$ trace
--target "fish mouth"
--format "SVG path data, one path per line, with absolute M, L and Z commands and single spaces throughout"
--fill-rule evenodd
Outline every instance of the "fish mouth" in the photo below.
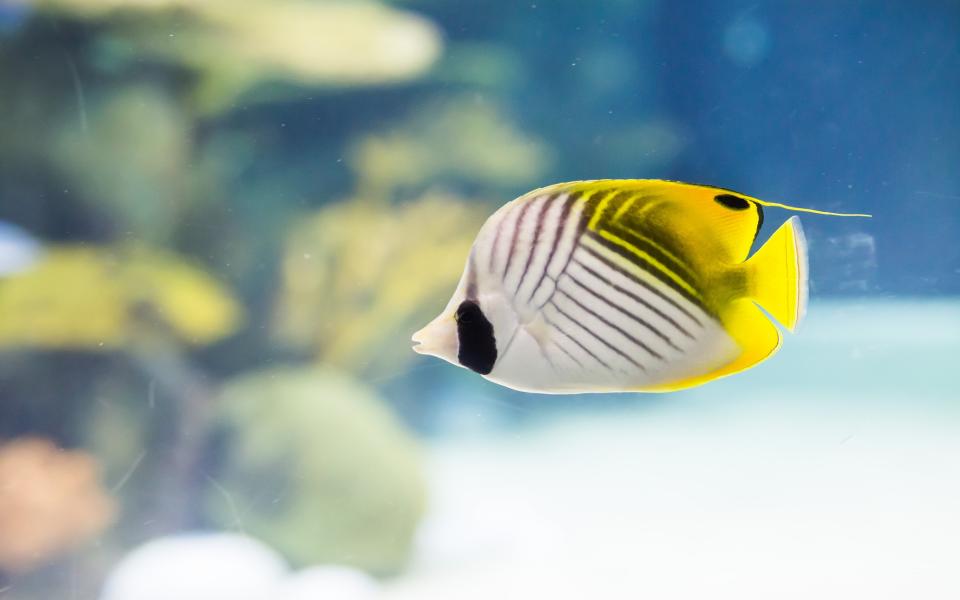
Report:
M 411 338 L 413 351 L 422 355 L 432 355 L 452 362 L 456 361 L 458 344 L 457 331 L 454 320 L 446 315 L 441 315 L 413 334 Z
M 412 346 L 412 350 L 419 354 L 429 354 L 426 343 L 427 332 L 428 326 L 414 333 L 411 338 Z

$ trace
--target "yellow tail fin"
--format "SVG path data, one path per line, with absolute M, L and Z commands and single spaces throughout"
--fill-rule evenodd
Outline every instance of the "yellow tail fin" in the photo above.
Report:
M 760 305 L 790 331 L 794 331 L 805 313 L 807 298 L 807 265 L 806 242 L 798 217 L 794 216 L 787 220 L 744 265 L 747 270 L 748 296 Z

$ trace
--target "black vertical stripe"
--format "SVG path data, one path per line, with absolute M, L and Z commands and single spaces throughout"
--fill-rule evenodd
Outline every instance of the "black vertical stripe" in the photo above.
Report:
M 495 262 L 500 239 L 503 229 L 503 225 L 514 209 L 516 205 L 512 205 L 507 208 L 503 216 L 497 223 L 495 235 L 491 245 L 488 269 L 490 273 L 495 273 Z
M 551 248 L 539 279 L 527 299 L 527 303 L 533 298 L 547 276 L 549 268 L 562 238 L 566 230 L 566 226 L 571 209 L 576 200 L 580 195 L 579 191 L 566 195 L 557 226 L 557 231 L 552 243 Z
M 638 195 L 635 190 L 622 190 L 614 195 L 607 204 L 603 214 L 600 215 L 600 219 L 598 222 L 598 226 L 602 226 L 606 223 L 610 222 L 613 218 L 607 218 L 606 213 L 611 210 L 615 213 L 620 206 L 632 196 Z
M 646 368 L 635 360 L 622 350 L 612 344 L 593 330 L 584 325 L 570 315 L 551 300 L 550 305 L 568 320 L 575 324 L 581 329 L 615 353 L 642 370 L 646 372 Z
M 558 280 L 567 270 L 582 236 L 600 201 L 614 191 L 612 190 L 603 190 L 595 193 L 590 197 L 586 203 L 578 221 L 573 245 L 565 263 L 563 267 L 557 276 Z
M 557 367 L 555 363 L 552 359 L 550 355 L 546 350 L 541 344 L 537 343 L 536 346 L 540 354 L 546 361 L 549 365 L 554 373 L 557 373 Z
M 569 299 L 582 310 L 586 312 L 610 328 L 616 331 L 620 334 L 652 356 L 662 361 L 665 358 L 660 354 L 652 349 L 646 344 L 619 326 L 612 322 L 581 302 L 571 294 L 559 287 L 558 291 Z
M 581 282 L 571 274 L 567 273 L 566 277 L 576 285 L 582 289 L 637 323 L 679 352 L 684 351 L 674 343 L 671 338 L 639 316 L 627 310 L 623 307 Z M 610 283 L 605 281 L 606 284 L 612 287 Z M 582 267 L 579 262 L 576 263 Z
M 671 298 L 659 290 L 613 262 L 606 257 L 591 248 L 583 246 L 585 251 L 609 268 L 631 280 L 663 300 L 702 327 L 703 323 L 695 316 Z M 593 269 L 578 260 L 580 266 L 602 281 L 650 309 L 673 325 L 688 337 L 694 339 L 691 334 L 673 319 L 640 297 L 617 285 L 602 276 Z
M 585 346 L 578 340 L 568 333 L 562 328 L 560 326 L 544 315 L 545 321 L 555 330 L 578 346 L 582 350 L 602 366 L 611 371 L 615 371 L 612 367 Z
M 540 209 L 537 215 L 533 240 L 522 272 L 515 289 L 515 294 L 519 291 L 523 283 L 531 265 L 537 248 L 542 230 L 543 222 L 551 204 L 555 201 L 557 194 L 553 194 L 542 202 Z
M 478 294 L 477 275 L 475 261 L 474 251 L 472 248 L 468 259 L 467 274 L 467 282 L 465 294 L 465 299 L 476 301 Z
M 556 340 L 551 340 L 554 346 L 558 348 L 567 356 L 577 364 L 580 368 L 584 367 L 580 360 L 575 357 L 571 352 L 564 347 Z
M 505 281 L 508 274 L 514 256 L 516 251 L 517 240 L 522 227 L 524 218 L 533 203 L 533 200 L 525 200 L 520 210 L 520 213 L 514 222 L 511 239 L 505 266 L 502 275 L 502 280 Z
M 481 374 L 486 375 L 492 371 L 497 359 L 497 346 L 492 323 L 486 317 L 477 303 L 472 300 L 464 300 L 457 309 L 456 314 L 458 349 L 458 362 L 462 365 Z
M 706 310 L 701 301 L 681 286 L 666 273 L 662 271 L 648 261 L 627 249 L 608 240 L 592 231 L 586 233 L 593 241 L 633 263 L 633 264 L 656 278 L 679 294 L 692 304 L 705 311 Z
M 688 266 L 669 256 L 641 236 L 642 234 L 624 226 L 610 223 L 605 225 L 601 224 L 605 229 L 640 250 L 644 251 L 678 276 L 682 276 L 693 287 L 698 287 L 699 277 Z

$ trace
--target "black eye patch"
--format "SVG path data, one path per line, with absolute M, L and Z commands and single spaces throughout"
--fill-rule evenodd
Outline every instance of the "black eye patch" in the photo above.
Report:
M 747 209 L 750 207 L 750 203 L 745 199 L 732 194 L 720 194 L 715 196 L 714 200 L 718 203 L 729 209 L 738 211 Z
M 497 357 L 496 343 L 492 325 L 482 312 L 478 304 L 470 299 L 460 303 L 456 313 L 459 346 L 458 353 L 458 360 L 460 364 L 478 373 L 485 375 L 491 372 L 496 361 Z

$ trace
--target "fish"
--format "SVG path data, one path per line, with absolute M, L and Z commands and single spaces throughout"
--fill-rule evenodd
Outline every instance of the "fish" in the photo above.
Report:
M 443 312 L 412 336 L 414 350 L 471 370 L 497 384 L 525 392 L 556 394 L 615 392 L 668 392 L 693 387 L 749 369 L 777 353 L 783 341 L 779 325 L 793 333 L 805 314 L 808 292 L 807 246 L 799 218 L 791 215 L 751 256 L 750 252 L 764 222 L 764 207 L 843 217 L 870 217 L 866 214 L 837 213 L 770 202 L 724 188 L 665 180 L 639 179 L 564 182 L 534 190 L 500 207 L 481 228 L 469 252 L 461 280 Z

